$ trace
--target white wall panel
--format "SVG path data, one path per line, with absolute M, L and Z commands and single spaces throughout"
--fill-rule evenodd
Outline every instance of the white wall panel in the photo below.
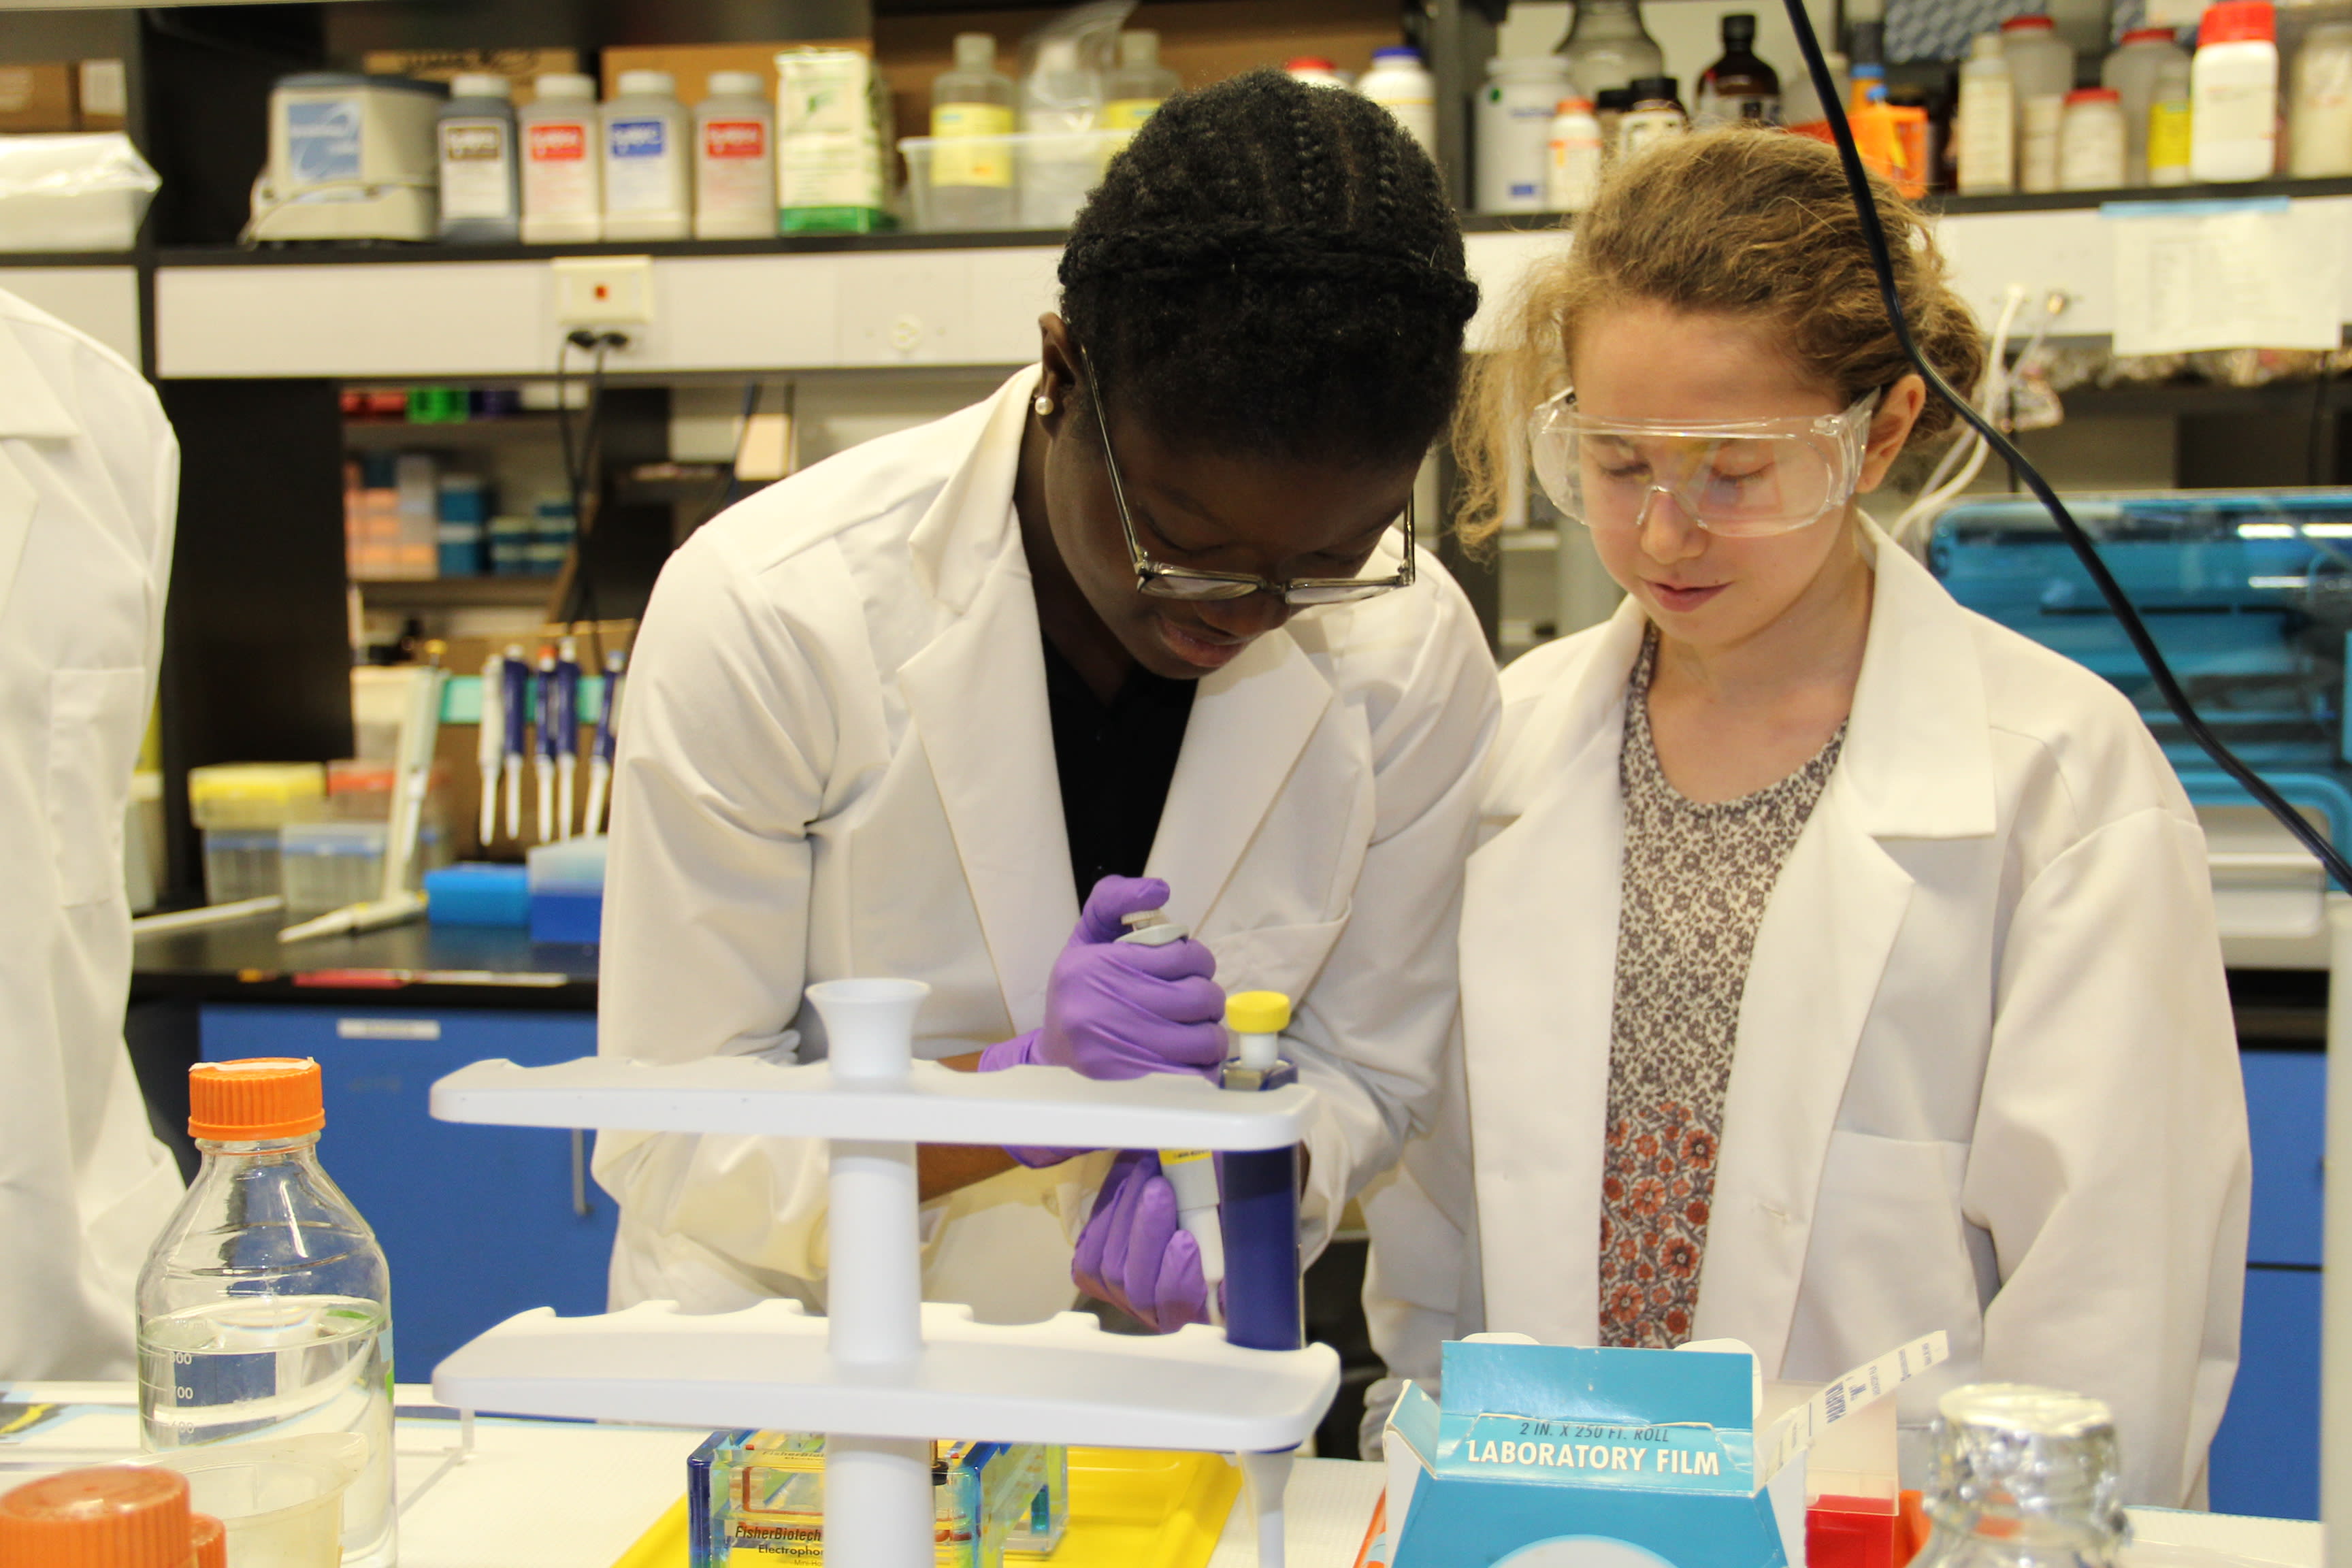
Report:
M 15 267 L 0 268 L 0 289 L 5 289 L 87 333 L 117 353 L 136 368 L 142 362 L 138 272 L 132 267 Z

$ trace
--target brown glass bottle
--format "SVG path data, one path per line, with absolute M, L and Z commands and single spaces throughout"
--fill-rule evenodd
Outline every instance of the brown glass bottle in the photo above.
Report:
M 1773 68 L 1752 51 L 1758 23 L 1753 14 L 1738 13 L 1725 16 L 1721 21 L 1721 37 L 1725 52 L 1700 78 L 1694 107 L 1694 129 L 1740 120 L 1778 125 L 1781 117 L 1780 79 Z

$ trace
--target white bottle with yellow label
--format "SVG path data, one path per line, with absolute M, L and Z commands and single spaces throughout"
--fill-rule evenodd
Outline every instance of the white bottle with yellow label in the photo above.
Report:
M 966 33 L 955 37 L 955 68 L 934 79 L 930 131 L 935 142 L 930 174 L 933 228 L 996 229 L 1012 227 L 1015 211 L 1013 81 L 995 68 L 996 43 L 992 34 Z

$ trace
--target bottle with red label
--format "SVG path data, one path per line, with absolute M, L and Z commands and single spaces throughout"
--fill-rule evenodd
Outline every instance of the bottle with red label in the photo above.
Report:
M 708 95 L 694 111 L 695 237 L 704 239 L 772 237 L 776 234 L 778 198 L 773 144 L 773 110 L 766 99 L 764 80 L 754 72 L 718 71 L 709 74 Z
M 599 121 L 594 80 L 586 75 L 551 72 L 535 78 L 535 100 L 516 111 L 521 156 L 521 240 L 529 245 L 592 242 L 603 237 Z

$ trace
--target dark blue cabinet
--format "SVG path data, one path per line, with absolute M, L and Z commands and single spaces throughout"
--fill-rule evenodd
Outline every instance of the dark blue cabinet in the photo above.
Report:
M 425 1382 L 434 1366 L 468 1339 L 516 1312 L 544 1304 L 571 1316 L 603 1311 L 616 1208 L 587 1174 L 591 1134 L 436 1122 L 426 1110 L 431 1082 L 472 1061 L 501 1056 L 524 1065 L 541 1065 L 594 1054 L 594 1020 L 590 1014 L 215 1005 L 202 1009 L 202 1051 L 208 1061 L 259 1056 L 312 1057 L 321 1064 L 327 1123 L 320 1146 L 322 1163 L 376 1231 L 392 1269 L 395 1354 L 403 1381 Z
M 2326 1057 L 2312 1051 L 2248 1050 L 2242 1053 L 2252 1152 L 2253 1177 L 2240 1367 L 2230 1404 L 2210 1455 L 2210 1503 L 2218 1511 L 2296 1519 L 2317 1518 L 2324 1159 L 2326 1104 Z

